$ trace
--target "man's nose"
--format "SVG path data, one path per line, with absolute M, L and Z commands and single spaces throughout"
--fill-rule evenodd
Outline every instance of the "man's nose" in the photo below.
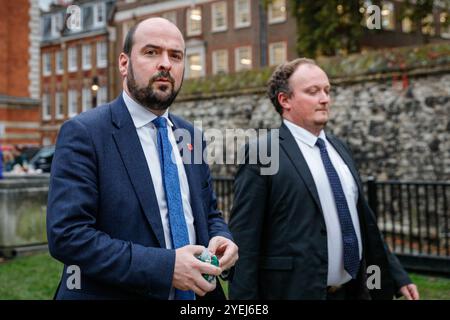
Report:
M 329 104 L 330 102 L 330 97 L 328 93 L 322 91 L 319 102 L 321 104 Z
M 161 70 L 165 70 L 170 71 L 172 64 L 171 63 L 167 52 L 165 52 L 161 54 L 161 58 L 159 62 L 158 69 Z

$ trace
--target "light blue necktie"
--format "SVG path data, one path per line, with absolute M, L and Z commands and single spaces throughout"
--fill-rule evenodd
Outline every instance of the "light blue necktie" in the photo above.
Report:
M 178 172 L 176 163 L 172 159 L 172 155 L 173 149 L 168 137 L 167 120 L 163 117 L 158 117 L 152 121 L 157 129 L 157 135 L 158 147 L 164 187 L 169 217 L 169 223 L 170 227 L 172 243 L 174 250 L 189 244 L 189 237 L 183 209 Z M 195 300 L 195 295 L 193 291 L 183 291 L 175 288 L 175 300 Z
M 322 161 L 324 166 L 331 186 L 335 201 L 340 223 L 343 241 L 344 268 L 350 275 L 354 279 L 356 279 L 359 269 L 360 262 L 359 259 L 359 250 L 358 241 L 344 192 L 338 175 L 329 157 L 324 140 L 319 137 L 316 144 L 319 147 Z

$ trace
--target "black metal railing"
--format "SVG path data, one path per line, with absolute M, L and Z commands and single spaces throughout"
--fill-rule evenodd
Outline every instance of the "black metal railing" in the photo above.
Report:
M 416 257 L 412 264 L 417 266 L 417 258 L 433 258 L 439 267 L 429 269 L 429 271 L 440 271 L 450 273 L 450 203 L 450 182 L 414 182 L 392 181 L 378 181 L 369 177 L 364 184 L 364 188 L 369 205 L 376 214 L 379 228 L 391 250 L 407 260 L 411 257 Z M 216 177 L 214 181 L 215 191 L 217 195 L 218 205 L 228 221 L 233 201 L 233 177 Z M 423 264 L 428 265 L 430 260 L 426 260 Z

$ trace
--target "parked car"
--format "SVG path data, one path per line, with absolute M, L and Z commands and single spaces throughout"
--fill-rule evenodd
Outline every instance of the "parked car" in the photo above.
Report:
M 34 156 L 30 161 L 29 164 L 30 167 L 35 170 L 42 170 L 42 172 L 50 172 L 51 168 L 51 165 L 53 158 L 55 150 L 55 146 L 53 145 L 51 146 L 46 146 L 40 149 Z

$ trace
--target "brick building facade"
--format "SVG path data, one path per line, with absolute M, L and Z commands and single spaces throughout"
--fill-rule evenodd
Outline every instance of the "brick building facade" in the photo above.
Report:
M 12 1 L 0 0 L 0 119 L 0 144 L 35 145 L 40 144 L 40 137 L 38 131 L 40 125 L 39 102 L 40 97 L 39 88 L 39 61 L 40 57 L 39 48 L 39 10 L 37 0 L 18 0 Z
M 111 17 L 115 1 L 107 0 L 99 1 L 73 1 L 74 7 L 58 5 L 53 5 L 49 11 L 42 14 L 41 71 L 41 83 L 42 101 L 41 116 L 42 120 L 41 131 L 42 144 L 47 145 L 55 143 L 58 130 L 64 121 L 84 111 L 106 102 L 110 99 L 109 92 L 109 55 L 110 34 L 108 27 L 108 21 Z M 72 13 L 71 20 L 66 21 L 67 11 Z

